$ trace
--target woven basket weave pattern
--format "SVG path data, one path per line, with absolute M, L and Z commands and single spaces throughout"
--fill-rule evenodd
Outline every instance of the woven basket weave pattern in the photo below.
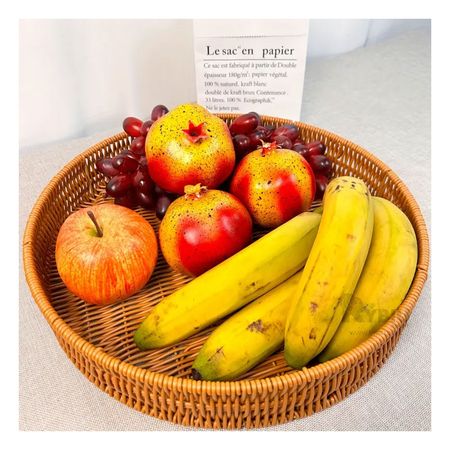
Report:
M 306 416 L 330 406 L 354 392 L 376 373 L 393 350 L 419 296 L 428 273 L 429 251 L 426 227 L 416 202 L 402 182 L 386 165 L 362 148 L 329 132 L 306 124 L 263 116 L 264 122 L 273 124 L 296 123 L 305 142 L 320 140 L 327 145 L 327 155 L 333 162 L 333 176 L 351 175 L 364 179 L 372 194 L 391 200 L 405 212 L 413 224 L 419 243 L 419 259 L 416 274 L 407 297 L 389 321 L 374 335 L 358 347 L 331 361 L 298 371 L 292 370 L 286 365 L 281 351 L 273 355 L 235 382 L 217 382 L 195 381 L 189 378 L 192 362 L 214 326 L 171 347 L 143 352 L 138 350 L 132 339 L 135 330 L 153 306 L 163 298 L 189 281 L 189 277 L 175 273 L 169 268 L 160 253 L 153 276 L 145 288 L 125 301 L 114 305 L 102 307 L 88 305 L 68 292 L 57 273 L 54 255 L 56 237 L 60 227 L 69 214 L 80 208 L 112 200 L 105 197 L 103 176 L 97 173 L 94 164 L 98 159 L 114 155 L 130 145 L 130 140 L 124 133 L 111 137 L 88 149 L 64 167 L 50 182 L 39 198 L 29 218 L 24 237 L 24 264 L 27 280 L 34 298 L 67 355 L 87 378 L 107 393 L 127 405 L 152 416 L 184 425 L 211 428 L 250 428 L 274 425 Z M 153 212 L 137 209 L 157 230 L 159 223 Z M 229 123 L 236 115 L 220 115 Z

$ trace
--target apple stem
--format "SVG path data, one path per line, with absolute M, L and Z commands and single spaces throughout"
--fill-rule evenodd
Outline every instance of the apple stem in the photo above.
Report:
M 94 214 L 90 209 L 87 213 L 89 217 L 92 221 L 94 224 L 96 228 L 98 238 L 103 236 L 103 232 L 98 223 Z

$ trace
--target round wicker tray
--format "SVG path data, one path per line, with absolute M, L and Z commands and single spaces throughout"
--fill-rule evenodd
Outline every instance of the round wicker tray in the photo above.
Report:
M 188 426 L 231 429 L 265 427 L 304 417 L 331 406 L 355 391 L 376 373 L 393 350 L 416 303 L 427 277 L 429 261 L 429 243 L 425 224 L 418 205 L 404 184 L 390 168 L 361 147 L 328 131 L 307 124 L 264 116 L 262 121 L 275 124 L 296 123 L 300 128 L 302 138 L 308 141 L 321 140 L 327 144 L 327 154 L 333 163 L 333 175 L 351 175 L 364 179 L 373 194 L 389 199 L 405 212 L 413 224 L 419 243 L 419 256 L 416 274 L 408 294 L 399 308 L 384 326 L 365 342 L 345 354 L 326 363 L 311 366 L 300 371 L 289 369 L 280 350 L 237 381 L 229 382 L 196 381 L 190 378 L 191 363 L 214 326 L 176 345 L 162 349 L 140 352 L 132 341 L 133 333 L 152 307 L 164 297 L 189 281 L 188 277 L 172 272 L 160 254 L 154 274 L 149 282 L 139 293 L 118 304 L 102 307 L 88 305 L 68 292 L 57 273 L 54 256 L 55 242 L 59 228 L 68 215 L 77 209 L 105 201 L 103 176 L 96 173 L 94 163 L 99 158 L 116 154 L 130 145 L 129 137 L 121 133 L 92 146 L 69 163 L 51 180 L 38 199 L 30 215 L 24 235 L 23 252 L 25 274 L 33 297 L 67 355 L 85 376 L 105 392 L 134 409 L 161 419 Z M 157 230 L 159 223 L 153 212 L 137 209 Z M 237 115 L 220 115 L 229 123 Z

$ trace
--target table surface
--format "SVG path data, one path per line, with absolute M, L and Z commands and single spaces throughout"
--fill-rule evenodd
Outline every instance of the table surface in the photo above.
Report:
M 407 185 L 419 204 L 426 222 L 430 226 L 430 118 L 431 64 L 430 35 L 428 29 L 406 33 L 384 42 L 339 56 L 309 63 L 306 72 L 302 117 L 302 121 L 330 130 L 366 148 L 392 168 Z M 19 426 L 20 430 L 79 431 L 95 430 L 100 431 L 193 430 L 142 414 L 111 398 L 84 377 L 66 356 L 32 298 L 25 280 L 22 263 L 20 269 L 19 338 Z M 431 294 L 428 280 L 395 350 L 377 374 L 355 393 L 336 405 L 310 417 L 268 428 L 275 431 L 312 430 L 340 431 L 413 430 L 431 430 Z M 20 235 L 22 237 L 27 218 L 38 196 L 53 175 L 75 156 L 94 143 L 120 131 L 120 127 L 96 135 L 70 141 L 20 150 Z

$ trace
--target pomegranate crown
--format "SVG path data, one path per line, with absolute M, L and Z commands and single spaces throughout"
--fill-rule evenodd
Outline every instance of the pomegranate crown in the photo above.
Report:
M 187 138 L 190 142 L 195 144 L 196 143 L 209 137 L 206 133 L 204 129 L 204 122 L 199 123 L 198 125 L 194 125 L 194 123 L 190 120 L 189 119 L 188 128 L 182 130 L 185 134 Z
M 261 155 L 264 156 L 270 152 L 280 148 L 282 147 L 275 142 L 276 141 L 270 142 L 265 142 L 261 140 L 261 146 L 259 147 L 257 147 L 261 149 Z
M 185 197 L 194 197 L 199 198 L 202 194 L 203 193 L 207 191 L 207 187 L 206 186 L 202 186 L 200 182 L 195 185 L 186 185 L 184 188 Z

